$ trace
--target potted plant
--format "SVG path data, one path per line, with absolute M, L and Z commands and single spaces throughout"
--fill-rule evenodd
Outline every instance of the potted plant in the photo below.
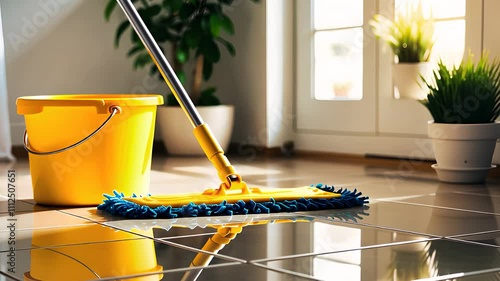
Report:
M 204 85 L 212 76 L 214 65 L 221 60 L 221 46 L 233 57 L 236 52 L 234 45 L 221 36 L 227 34 L 232 36 L 235 32 L 233 23 L 225 10 L 232 5 L 235 0 L 218 0 L 214 1 L 200 0 L 132 0 L 135 4 L 139 13 L 162 49 L 169 48 L 170 52 L 169 60 L 180 81 L 184 85 L 192 100 L 205 122 L 210 125 L 215 136 L 225 151 L 229 145 L 234 119 L 234 109 L 232 105 L 222 105 L 216 94 L 216 88 Z M 166 107 L 158 107 L 158 121 L 161 135 L 169 153 L 183 155 L 204 155 L 192 132 L 193 128 L 171 92 L 166 98 Z M 124 20 L 116 29 L 115 46 L 119 47 L 120 39 L 126 31 L 130 29 L 132 46 L 127 55 L 133 59 L 133 65 L 134 69 L 150 67 L 150 74 L 156 76 L 163 82 L 162 77 L 142 43 L 129 24 L 128 20 Z M 105 10 L 105 20 L 109 19 L 117 4 L 116 0 L 109 0 Z M 186 70 L 192 66 L 191 72 Z M 189 83 L 190 87 L 185 86 Z M 259 0 L 250 0 L 256 2 Z
M 393 66 L 393 81 L 395 88 L 395 93 L 399 92 L 399 98 L 407 99 L 420 100 L 425 97 L 425 91 L 420 84 L 420 76 L 428 77 L 432 75 L 432 66 L 429 62 L 429 60 L 434 43 L 434 24 L 432 18 L 425 18 L 421 3 L 416 7 L 410 4 L 406 5 L 406 13 L 396 13 L 394 21 L 389 19 L 377 13 L 370 22 L 373 32 L 377 38 L 384 40 L 389 46 L 395 56 L 395 60 Z
M 432 166 L 437 171 L 438 177 L 441 181 L 460 183 L 471 183 L 484 182 L 488 172 L 493 166 L 491 162 L 497 139 L 500 135 L 500 125 L 496 120 L 500 113 L 500 62 L 496 59 L 490 63 L 485 53 L 475 64 L 470 56 L 468 60 L 457 67 L 450 68 L 440 61 L 437 68 L 434 72 L 432 81 L 422 79 L 429 90 L 427 98 L 420 102 L 430 111 L 434 121 L 429 121 L 428 134 L 433 141 L 435 155 L 437 163 Z

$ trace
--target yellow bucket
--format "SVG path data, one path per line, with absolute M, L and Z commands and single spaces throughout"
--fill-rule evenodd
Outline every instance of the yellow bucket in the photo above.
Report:
M 151 158 L 157 105 L 163 104 L 163 98 L 159 95 L 119 95 L 115 94 L 93 95 L 83 94 L 81 95 L 63 95 L 19 97 L 16 102 L 18 114 L 25 115 L 26 130 L 24 144 L 29 153 L 30 171 L 32 180 L 34 199 L 38 204 L 69 206 L 97 205 L 103 201 L 103 193 L 111 193 L 116 189 L 128 196 L 132 194 L 147 194 L 149 189 Z

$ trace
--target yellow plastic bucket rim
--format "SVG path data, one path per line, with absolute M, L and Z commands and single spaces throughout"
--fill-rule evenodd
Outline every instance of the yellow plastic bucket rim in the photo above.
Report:
M 17 109 L 17 113 L 21 115 L 35 114 L 42 112 L 44 107 L 69 107 L 88 106 L 96 108 L 97 113 L 102 114 L 108 113 L 111 106 L 148 106 L 161 105 L 164 103 L 162 95 L 148 94 L 72 94 L 70 95 L 52 95 L 30 96 L 19 97 L 16 101 Z

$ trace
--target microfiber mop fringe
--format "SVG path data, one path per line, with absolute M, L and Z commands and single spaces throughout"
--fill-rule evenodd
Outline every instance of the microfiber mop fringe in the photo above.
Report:
M 241 200 L 233 204 L 223 201 L 219 204 L 202 204 L 198 205 L 191 203 L 178 208 L 174 208 L 170 206 L 161 206 L 153 208 L 128 201 L 124 194 L 114 191 L 114 195 L 104 195 L 106 198 L 102 204 L 98 206 L 98 209 L 114 215 L 132 219 L 146 219 L 161 218 L 166 219 L 184 217 L 211 216 L 223 216 L 285 212 L 306 211 L 347 208 L 358 206 L 362 206 L 368 202 L 368 197 L 363 197 L 361 192 L 351 191 L 344 189 L 335 190 L 333 186 L 318 184 L 313 186 L 324 191 L 340 194 L 340 197 L 328 199 L 309 199 L 303 198 L 296 200 L 287 200 L 278 202 L 271 198 L 269 202 L 258 203 L 252 200 L 245 202 Z

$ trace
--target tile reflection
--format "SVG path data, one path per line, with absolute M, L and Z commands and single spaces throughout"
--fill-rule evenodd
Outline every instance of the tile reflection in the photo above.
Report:
M 436 239 L 428 241 L 403 244 L 386 247 L 368 248 L 351 251 L 354 253 L 341 252 L 324 255 L 311 255 L 287 259 L 258 262 L 268 266 L 308 274 L 322 280 L 368 281 L 381 280 L 401 281 L 423 279 L 460 273 L 474 272 L 499 267 L 500 263 L 500 254 L 498 248 L 472 244 L 456 242 L 444 239 Z M 355 260 L 346 259 L 347 255 L 359 254 L 360 258 Z M 499 280 L 497 279 L 470 279 L 474 280 Z M 333 277 L 331 272 L 337 272 Z
M 347 223 L 322 220 L 310 217 L 286 219 L 269 221 L 263 220 L 244 223 L 232 223 L 221 225 L 212 225 L 204 229 L 187 230 L 187 228 L 155 229 L 155 238 L 176 243 L 197 249 L 201 249 L 244 260 L 255 260 L 279 258 L 312 253 L 329 253 L 337 251 L 346 251 L 363 247 L 415 241 L 425 241 L 430 239 L 429 237 L 384 230 Z M 355 254 L 348 259 L 360 259 Z M 215 229 L 217 233 L 213 234 Z
M 399 202 L 376 201 L 370 203 L 370 207 L 367 211 L 368 215 L 364 216 L 360 224 L 409 232 L 419 233 L 423 235 L 430 235 L 439 237 L 446 236 L 468 234 L 472 234 L 481 232 L 498 230 L 497 216 L 493 214 L 475 212 L 445 208 L 439 208 L 410 204 Z M 329 218 L 329 211 L 317 211 L 315 212 L 307 212 L 307 215 L 324 218 Z M 306 214 L 305 212 L 300 214 Z
M 164 269 L 157 263 L 154 241 L 149 239 L 142 239 L 135 234 L 119 231 L 114 231 L 100 225 L 91 225 L 44 232 L 37 232 L 33 233 L 29 262 L 29 269 L 24 274 L 25 280 L 84 280 L 97 279 L 105 277 L 122 276 L 133 274 L 158 272 Z M 160 280 L 157 275 L 136 280 Z M 142 230 L 137 233 L 151 235 Z M 73 245 L 55 247 L 53 245 Z M 111 242 L 96 242 L 97 241 L 113 241 Z
M 407 203 L 412 203 L 438 207 L 443 208 L 449 208 L 470 211 L 482 212 L 492 214 L 500 214 L 500 189 L 496 188 L 496 186 L 489 184 L 463 185 L 444 183 L 439 183 L 435 193 L 404 199 L 399 201 Z

